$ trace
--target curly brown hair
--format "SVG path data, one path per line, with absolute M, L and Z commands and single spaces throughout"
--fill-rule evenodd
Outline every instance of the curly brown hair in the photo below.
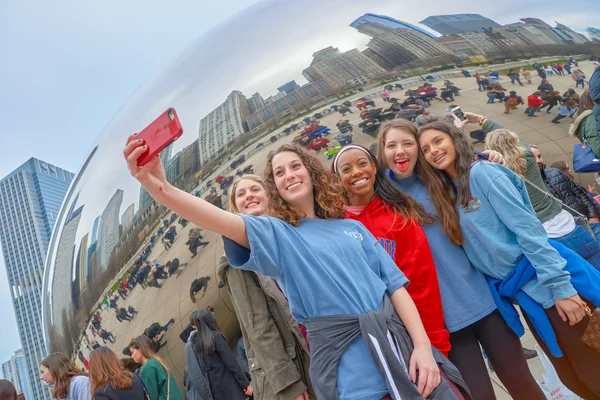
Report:
M 325 167 L 318 158 L 306 152 L 302 147 L 292 144 L 284 144 L 275 151 L 269 153 L 265 170 L 265 182 L 270 201 L 270 210 L 269 215 L 280 219 L 296 227 L 303 216 L 301 211 L 291 205 L 282 199 L 277 189 L 274 178 L 272 161 L 275 155 L 285 152 L 292 152 L 298 155 L 302 163 L 308 171 L 313 184 L 314 208 L 315 214 L 318 218 L 325 219 L 342 219 L 346 216 L 344 208 L 345 202 L 343 195 L 344 189 L 338 182 L 338 178 Z

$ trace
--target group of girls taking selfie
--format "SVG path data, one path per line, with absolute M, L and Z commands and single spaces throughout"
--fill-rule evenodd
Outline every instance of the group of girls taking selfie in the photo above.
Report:
M 231 213 L 216 207 L 169 184 L 159 157 L 140 167 L 137 160 L 146 150 L 144 141 L 131 134 L 123 151 L 130 171 L 156 201 L 199 226 L 222 235 L 226 252 L 219 265 L 220 278 L 228 285 L 246 343 L 255 398 L 302 399 L 496 399 L 482 353 L 483 349 L 502 383 L 514 399 L 546 399 L 528 367 L 519 338 L 525 331 L 514 304 L 520 308 L 525 321 L 554 365 L 564 385 L 584 399 L 600 399 L 600 354 L 580 340 L 590 321 L 588 313 L 600 305 L 600 272 L 573 250 L 549 238 L 530 201 L 525 185 L 519 174 L 502 165 L 505 155 L 491 150 L 475 156 L 461 128 L 468 122 L 480 124 L 484 130 L 499 125 L 485 118 L 468 113 L 466 122 L 434 122 L 419 128 L 410 121 L 398 119 L 379 126 L 377 155 L 359 145 L 346 145 L 337 154 L 328 168 L 297 145 L 284 145 L 268 155 L 264 177 L 243 176 L 235 181 L 231 193 Z M 261 345 L 261 340 L 271 341 L 270 352 Z M 232 398 L 213 391 L 213 399 Z M 239 379 L 237 391 L 244 389 L 245 382 Z M 275 323 L 258 323 L 270 317 Z

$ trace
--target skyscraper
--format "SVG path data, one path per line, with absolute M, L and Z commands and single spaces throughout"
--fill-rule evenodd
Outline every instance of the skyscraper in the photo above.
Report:
M 494 21 L 479 14 L 455 14 L 451 15 L 443 15 L 431 16 L 420 22 L 422 24 L 438 32 L 443 35 L 452 35 L 470 32 L 481 32 L 487 29 L 494 28 L 499 28 L 502 26 Z
M 248 115 L 248 106 L 246 97 L 239 91 L 235 90 L 230 93 L 225 102 L 220 105 L 201 119 L 199 123 L 200 155 L 201 163 L 205 163 L 209 160 L 221 154 L 233 140 L 247 132 L 247 126 L 246 122 Z
M 106 206 L 101 215 L 99 232 L 98 237 L 98 251 L 99 253 L 101 270 L 105 269 L 108 265 L 111 253 L 117 245 L 120 237 L 120 210 L 123 199 L 123 190 L 117 189 Z
M 377 23 L 381 26 L 393 29 L 402 28 L 416 31 L 435 39 L 435 35 L 423 29 L 409 23 L 387 16 L 367 13 L 352 22 L 350 26 L 357 29 L 361 33 L 369 35 L 368 31 L 376 26 L 371 25 L 370 28 L 365 27 L 364 24 L 371 22 Z M 372 32 L 375 34 L 381 34 L 380 30 L 379 32 Z
M 2 364 L 2 372 L 5 379 L 13 383 L 18 394 L 24 394 L 26 400 L 33 400 L 31 389 L 29 382 L 26 363 L 23 350 L 19 348 L 10 359 Z
M 354 49 L 344 52 L 340 52 L 339 49 L 330 46 L 314 53 L 310 66 L 303 71 L 303 76 L 310 82 L 318 81 L 322 79 L 332 87 L 340 87 L 361 85 L 367 83 L 369 77 L 384 72 L 382 68 L 372 60 L 356 49 Z
M 44 345 L 43 332 L 40 328 L 42 319 L 41 302 L 44 263 L 54 225 L 58 216 L 63 199 L 74 176 L 72 173 L 35 158 L 31 158 L 0 181 L 0 237 L 8 278 L 10 295 L 12 299 L 19 333 L 26 361 L 26 368 L 31 386 L 31 398 L 37 400 L 50 399 L 49 391 L 41 385 L 38 375 L 39 363 L 47 353 Z
M 364 53 L 380 66 L 388 70 L 396 67 L 405 65 L 412 62 L 422 62 L 426 61 L 430 64 L 451 56 L 453 53 L 448 48 L 429 36 L 418 31 L 404 28 L 390 28 L 382 25 L 377 22 L 365 22 L 359 26 L 359 31 L 366 34 L 372 38 L 367 45 L 368 52 Z

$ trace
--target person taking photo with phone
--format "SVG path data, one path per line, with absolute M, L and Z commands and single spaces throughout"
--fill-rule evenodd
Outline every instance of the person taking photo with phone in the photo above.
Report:
M 432 347 L 413 302 L 405 288 L 408 281 L 379 243 L 359 222 L 344 219 L 342 189 L 317 158 L 296 145 L 283 145 L 268 157 L 265 175 L 273 217 L 229 213 L 212 205 L 169 184 L 158 156 L 142 167 L 138 166 L 138 158 L 146 151 L 143 141 L 132 135 L 128 138 L 124 153 L 130 172 L 158 202 L 197 225 L 224 236 L 226 256 L 233 267 L 254 271 L 275 278 L 289 301 L 292 314 L 297 321 L 307 325 L 312 354 L 311 379 L 317 396 L 328 399 L 385 398 L 391 392 L 407 397 L 430 396 L 437 387 L 434 398 L 453 399 L 452 389 L 440 378 L 439 368 L 443 368 L 448 376 L 458 379 L 458 371 L 438 350 Z M 389 331 L 400 346 L 402 357 L 398 359 L 384 332 Z M 363 339 L 362 332 L 371 334 L 369 341 Z M 389 365 L 391 374 L 386 374 L 383 365 Z

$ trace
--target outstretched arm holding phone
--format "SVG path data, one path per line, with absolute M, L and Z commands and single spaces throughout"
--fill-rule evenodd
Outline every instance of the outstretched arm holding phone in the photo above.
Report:
M 160 204 L 172 210 L 198 226 L 209 230 L 229 238 L 244 247 L 249 248 L 249 244 L 245 224 L 240 216 L 223 210 L 203 200 L 177 188 L 167 181 L 165 171 L 158 154 L 143 166 L 138 166 L 138 160 L 147 150 L 144 139 L 137 139 L 135 134 L 128 137 L 126 146 L 123 152 L 129 169 L 132 176 L 139 181 L 152 197 Z

